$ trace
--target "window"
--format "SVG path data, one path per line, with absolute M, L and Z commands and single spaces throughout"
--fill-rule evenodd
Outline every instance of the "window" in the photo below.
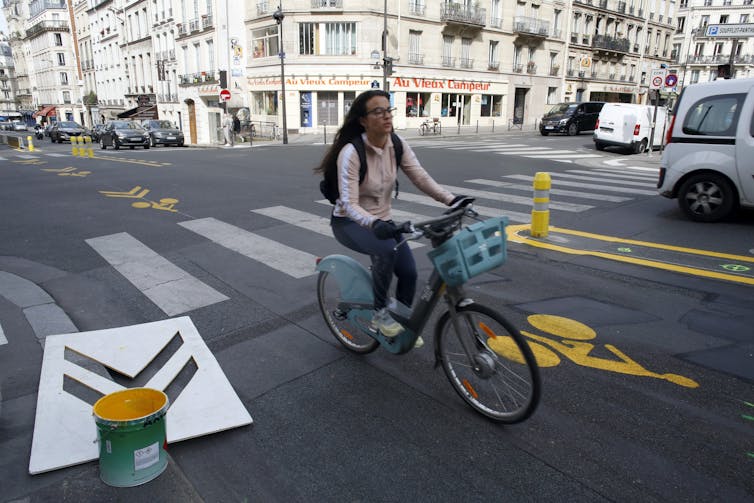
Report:
M 277 115 L 277 92 L 273 91 L 267 91 L 263 92 L 252 92 L 254 103 L 254 114 L 265 115 Z
M 480 116 L 485 117 L 501 117 L 502 113 L 503 95 L 482 95 L 481 100 Z
M 492 69 L 497 69 L 499 66 L 499 41 L 490 41 L 488 53 L 488 67 Z
M 472 39 L 468 38 L 462 38 L 461 57 L 461 68 L 471 68 L 472 64 L 472 60 L 470 58 L 470 52 Z
M 744 24 L 749 23 L 749 14 L 741 14 L 740 17 L 739 23 L 740 23 Z
M 325 23 L 325 54 L 330 55 L 355 55 L 357 46 L 356 31 L 356 23 Z
M 58 65 L 61 66 L 65 66 L 65 54 L 63 53 L 57 53 Z
M 690 83 L 695 83 L 699 82 L 700 71 L 698 70 L 692 70 L 690 79 Z
M 406 117 L 429 117 L 429 112 L 427 106 L 431 98 L 431 93 L 423 93 L 411 92 L 406 94 Z
M 279 52 L 278 26 L 276 25 L 271 26 L 255 30 L 252 30 L 252 58 L 258 58 L 276 56 Z
M 316 23 L 299 23 L 299 54 L 306 55 L 317 55 L 318 27 Z
M 452 49 L 454 37 L 445 35 L 443 37 L 442 58 L 442 62 L 443 66 L 454 66 L 454 60 L 452 56 Z
M 62 39 L 62 35 L 59 33 L 54 33 L 54 45 L 57 46 L 62 46 L 63 44 Z
M 71 98 L 70 91 L 63 91 L 63 100 L 65 104 L 70 104 L 71 102 Z
M 197 42 L 193 44 L 194 51 L 194 55 L 195 63 L 194 67 L 197 72 L 202 70 L 200 44 L 201 43 Z
M 421 31 L 409 30 L 409 64 L 423 64 L 423 56 L 421 52 Z
M 685 17 L 680 17 L 678 20 L 677 30 L 675 31 L 679 32 L 683 32 L 684 31 L 685 21 Z
M 698 102 L 691 106 L 684 120 L 683 129 L 684 134 L 696 135 L 734 136 L 741 107 L 747 94 L 730 94 L 705 97 Z
M 547 102 L 547 104 L 554 104 L 558 102 L 557 97 L 557 87 L 548 87 Z
M 208 66 L 207 70 L 214 73 L 215 68 L 215 64 L 214 59 L 215 55 L 214 53 L 213 40 L 208 40 L 206 43 L 206 48 L 208 56 Z
M 462 100 L 461 95 L 455 94 L 448 94 L 444 93 L 441 97 L 441 117 L 457 117 L 457 109 L 460 105 Z
M 729 16 L 727 15 L 721 15 L 720 17 L 720 21 L 718 21 L 722 24 L 724 24 L 728 23 Z
M 68 80 L 68 74 L 65 72 L 61 72 L 60 75 L 60 83 L 63 85 L 68 85 L 69 81 Z

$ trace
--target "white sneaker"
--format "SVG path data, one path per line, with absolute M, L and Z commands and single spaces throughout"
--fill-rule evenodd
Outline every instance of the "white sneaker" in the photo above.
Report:
M 404 327 L 399 323 L 393 319 L 389 313 L 387 308 L 382 308 L 375 313 L 372 319 L 371 324 L 372 329 L 380 331 L 385 337 L 395 337 L 404 330 Z

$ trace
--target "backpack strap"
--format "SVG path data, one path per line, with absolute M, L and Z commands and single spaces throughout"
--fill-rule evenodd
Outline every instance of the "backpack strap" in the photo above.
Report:
M 361 135 L 356 135 L 351 141 L 358 155 L 360 164 L 359 175 L 359 184 L 361 184 L 365 178 L 367 169 L 366 152 L 365 146 Z M 401 165 L 403 150 L 402 142 L 396 133 L 391 132 L 391 138 L 394 148 L 396 163 L 395 199 L 398 199 L 399 189 L 399 183 L 397 177 L 397 172 Z

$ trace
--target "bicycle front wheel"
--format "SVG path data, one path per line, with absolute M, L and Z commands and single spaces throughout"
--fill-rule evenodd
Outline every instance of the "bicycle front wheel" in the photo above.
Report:
M 442 316 L 436 325 L 436 341 L 438 354 L 445 372 L 454 389 L 474 410 L 493 420 L 504 423 L 515 423 L 527 419 L 537 407 L 540 395 L 540 378 L 536 361 L 525 339 L 510 323 L 497 312 L 484 306 L 473 304 L 457 310 L 458 332 L 448 311 Z
M 332 334 L 345 347 L 352 352 L 364 354 L 374 351 L 379 344 L 376 340 L 367 335 L 363 330 L 371 320 L 365 319 L 354 322 L 349 321 L 347 308 L 342 302 L 339 286 L 335 277 L 325 271 L 321 271 L 318 278 L 317 287 L 318 305 L 325 321 Z

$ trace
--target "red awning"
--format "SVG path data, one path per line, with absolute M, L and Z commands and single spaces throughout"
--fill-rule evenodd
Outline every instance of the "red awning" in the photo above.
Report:
M 39 117 L 56 116 L 56 111 L 55 113 L 56 107 L 54 106 L 46 106 L 32 115 L 33 118 Z

